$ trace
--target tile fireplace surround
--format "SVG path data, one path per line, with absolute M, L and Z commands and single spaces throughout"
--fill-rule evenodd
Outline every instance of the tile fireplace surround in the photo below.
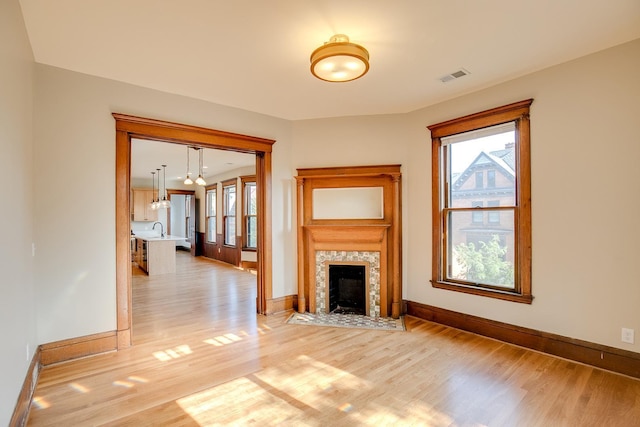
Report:
M 298 169 L 297 183 L 298 219 L 298 311 L 319 314 L 328 313 L 328 265 L 365 265 L 366 313 L 370 318 L 392 317 L 397 319 L 400 315 L 401 297 L 401 184 L 400 165 L 384 165 L 330 168 Z M 334 205 L 330 198 L 325 197 L 327 189 L 336 189 L 354 194 L 362 189 L 362 195 L 375 195 L 374 214 L 360 216 L 361 206 L 349 205 L 350 200 L 340 200 L 336 203 L 354 207 L 346 212 L 346 217 L 339 216 L 340 206 Z M 320 190 L 324 196 L 316 199 L 319 205 L 314 208 L 314 190 Z
M 366 283 L 365 283 L 367 299 L 367 314 L 369 317 L 376 318 L 380 317 L 380 252 L 360 251 L 316 251 L 316 260 L 315 267 L 316 275 L 315 282 L 316 304 L 316 314 L 328 313 L 326 305 L 329 284 L 326 275 L 329 266 L 336 262 L 347 265 L 351 262 L 360 264 L 364 263 L 366 270 Z

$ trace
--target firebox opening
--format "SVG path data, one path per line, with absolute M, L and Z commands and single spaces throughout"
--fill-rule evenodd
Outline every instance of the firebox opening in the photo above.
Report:
M 366 286 L 365 265 L 329 265 L 329 313 L 366 315 Z

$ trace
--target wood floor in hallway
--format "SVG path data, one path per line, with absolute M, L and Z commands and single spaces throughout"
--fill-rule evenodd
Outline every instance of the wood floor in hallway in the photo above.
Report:
M 153 277 L 133 275 L 133 318 L 134 346 L 128 349 L 47 367 L 41 372 L 28 422 L 28 426 L 212 426 L 221 425 L 298 426 L 640 426 L 640 381 L 560 359 L 411 317 L 405 318 L 406 332 L 378 331 L 285 324 L 289 312 L 264 317 L 255 314 L 256 276 L 221 263 L 178 253 L 177 273 Z

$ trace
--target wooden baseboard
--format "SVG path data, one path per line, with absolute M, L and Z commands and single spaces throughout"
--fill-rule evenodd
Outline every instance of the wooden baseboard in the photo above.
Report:
M 475 333 L 509 343 L 615 372 L 640 379 L 640 353 L 633 352 L 603 345 L 500 322 L 406 300 L 407 314 L 423 319 Z
M 131 346 L 132 345 L 131 332 L 131 328 L 127 329 L 120 330 L 116 332 L 117 342 L 117 349 L 119 350 L 127 348 Z
M 34 354 L 28 370 L 11 419 L 9 425 L 10 426 L 25 426 L 27 422 L 30 406 L 38 379 L 41 365 L 41 350 L 38 346 Z
M 241 261 L 240 267 L 245 270 L 253 269 L 253 270 L 257 269 L 257 262 L 251 261 Z
M 56 363 L 116 350 L 118 347 L 118 339 L 116 331 L 110 331 L 81 337 L 40 345 L 41 353 L 40 360 L 42 365 L 45 366 Z
M 267 300 L 266 313 L 267 315 L 289 310 L 297 310 L 297 295 L 289 295 L 283 297 Z

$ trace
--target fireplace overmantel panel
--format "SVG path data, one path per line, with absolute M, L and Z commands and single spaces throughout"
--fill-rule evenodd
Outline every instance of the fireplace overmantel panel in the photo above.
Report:
M 397 318 L 400 314 L 401 298 L 401 182 L 400 165 L 303 169 L 298 169 L 297 183 L 298 255 L 298 309 L 301 313 L 307 310 L 314 312 L 316 308 L 316 284 L 317 270 L 316 253 L 321 251 L 362 252 L 379 253 L 380 259 L 380 315 Z M 319 188 L 343 188 L 371 187 L 381 187 L 383 191 L 383 217 L 379 219 L 338 219 L 320 220 L 312 218 L 313 207 L 312 191 Z

